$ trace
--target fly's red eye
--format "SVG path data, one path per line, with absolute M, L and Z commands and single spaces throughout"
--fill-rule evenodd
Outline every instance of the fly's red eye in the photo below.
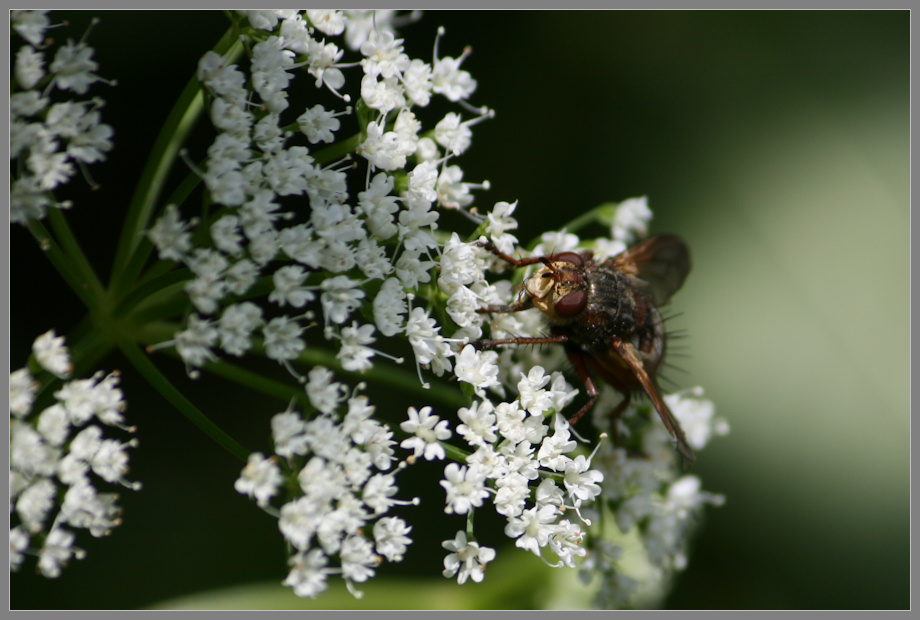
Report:
M 583 290 L 579 290 L 568 294 L 558 301 L 554 307 L 556 314 L 562 317 L 571 317 L 583 310 L 587 302 L 587 293 Z
M 553 260 L 558 261 L 562 261 L 571 263 L 579 267 L 584 266 L 584 261 L 583 257 L 579 254 L 574 252 L 563 252 L 565 253 L 556 254 L 552 256 Z

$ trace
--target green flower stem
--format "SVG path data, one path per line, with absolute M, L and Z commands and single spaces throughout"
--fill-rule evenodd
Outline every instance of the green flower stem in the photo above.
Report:
M 451 444 L 444 442 L 439 442 L 444 449 L 447 457 L 456 462 L 465 465 L 467 464 L 467 458 L 470 454 L 470 452 L 457 447 Z
M 563 228 L 568 232 L 575 233 L 590 225 L 605 223 L 606 218 L 608 226 L 612 219 L 612 214 L 608 213 L 612 209 L 615 214 L 617 203 L 605 203 L 569 221 Z
M 298 356 L 297 363 L 308 367 L 322 365 L 341 373 L 376 385 L 390 387 L 403 393 L 416 395 L 445 406 L 456 408 L 468 406 L 470 402 L 457 385 L 434 381 L 428 390 L 422 387 L 416 374 L 410 370 L 377 364 L 363 373 L 345 371 L 332 352 L 317 348 L 308 348 Z M 228 363 L 223 360 L 219 362 L 206 364 L 203 368 L 206 372 L 232 379 L 235 383 L 257 390 L 288 402 L 293 394 L 303 392 L 236 366 L 229 370 L 222 368 Z M 145 323 L 142 333 L 138 334 L 137 341 L 146 345 L 153 345 L 171 340 L 179 328 L 177 323 L 161 321 Z M 265 352 L 261 342 L 255 341 L 250 354 L 265 356 Z M 163 354 L 173 354 L 172 350 L 164 349 Z
M 72 236 L 62 217 L 55 208 L 49 211 L 49 219 L 53 220 L 60 218 L 58 226 L 62 226 L 61 231 L 70 238 L 69 247 L 71 253 L 65 251 L 40 221 L 32 220 L 27 223 L 28 228 L 52 264 L 83 303 L 92 311 L 100 311 L 103 292 L 100 284 Z M 76 256 L 70 256 L 72 252 L 76 252 Z
M 139 285 L 122 299 L 113 312 L 113 316 L 125 316 L 138 307 L 149 307 L 182 291 L 183 284 L 192 278 L 191 272 L 187 269 L 177 269 Z
M 61 211 L 57 209 L 51 209 L 48 214 L 48 220 L 54 232 L 58 242 L 68 261 L 75 266 L 82 278 L 81 286 L 89 291 L 96 298 L 101 298 L 104 294 L 104 288 L 81 248 Z
M 99 363 L 115 346 L 108 334 L 94 325 L 92 318 L 87 314 L 67 336 L 67 341 L 71 362 L 74 367 L 72 376 L 82 376 L 93 373 L 98 367 Z
M 120 343 L 120 349 L 140 374 L 191 422 L 197 426 L 217 443 L 239 459 L 245 462 L 251 452 L 217 426 L 189 401 L 156 367 L 142 350 L 132 343 Z
M 313 154 L 314 160 L 319 164 L 325 164 L 336 161 L 346 155 L 355 151 L 361 142 L 361 134 L 356 135 L 331 145 Z
M 206 362 L 202 369 L 211 374 L 225 378 L 237 385 L 242 385 L 285 402 L 296 400 L 303 408 L 311 408 L 307 394 L 302 388 L 298 389 L 288 384 L 268 378 L 225 361 L 218 362 Z M 163 352 L 178 357 L 173 348 Z
M 139 245 L 152 218 L 156 204 L 162 191 L 168 174 L 185 140 L 204 110 L 204 95 L 198 77 L 194 74 L 180 96 L 162 128 L 138 183 L 135 193 L 130 204 L 114 261 L 111 281 L 113 290 L 121 294 L 132 286 L 144 261 L 132 258 L 136 250 L 148 255 L 152 248 L 148 245 Z M 233 61 L 242 51 L 237 30 L 232 26 L 214 47 L 216 53 L 228 56 L 228 61 Z
M 384 385 L 395 389 L 403 393 L 416 395 L 424 398 L 428 401 L 438 402 L 445 406 L 456 407 L 464 407 L 469 405 L 469 399 L 464 396 L 458 386 L 440 382 L 430 382 L 431 387 L 427 390 L 421 385 L 416 373 L 399 368 L 395 368 L 377 364 L 363 373 L 350 372 L 343 369 L 333 354 L 327 350 L 315 348 L 308 348 L 299 355 L 297 359 L 300 363 L 311 366 L 318 365 L 326 366 L 348 375 L 367 381 L 376 385 Z

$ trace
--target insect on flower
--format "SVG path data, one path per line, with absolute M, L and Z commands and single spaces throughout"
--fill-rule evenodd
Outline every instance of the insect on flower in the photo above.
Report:
M 690 269 L 689 250 L 681 238 L 670 233 L 649 238 L 602 262 L 594 260 L 592 251 L 570 251 L 521 259 L 512 258 L 487 241 L 481 245 L 514 267 L 542 264 L 523 284 L 520 296 L 510 305 L 479 308 L 480 313 L 511 313 L 535 307 L 541 311 L 552 328 L 548 337 L 522 337 L 479 341 L 473 344 L 480 348 L 510 345 L 562 344 L 571 363 L 587 391 L 589 401 L 568 420 L 573 425 L 592 408 L 599 395 L 591 370 L 625 396 L 611 414 L 612 422 L 627 408 L 633 392 L 644 390 L 673 438 L 685 469 L 696 460 L 682 429 L 662 398 L 656 379 L 665 353 L 666 335 L 658 307 L 666 302 L 682 285 Z

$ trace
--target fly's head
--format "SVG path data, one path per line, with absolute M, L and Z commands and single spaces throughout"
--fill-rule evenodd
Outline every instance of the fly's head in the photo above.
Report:
M 550 322 L 557 324 L 566 324 L 575 320 L 587 306 L 589 287 L 585 266 L 591 255 L 565 252 L 548 257 L 543 260 L 543 266 L 527 279 L 524 284 L 524 292 L 531 304 L 542 312 Z

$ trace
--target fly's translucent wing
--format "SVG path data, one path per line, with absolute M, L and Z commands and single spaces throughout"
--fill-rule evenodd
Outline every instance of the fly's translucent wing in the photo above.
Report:
M 647 239 L 631 247 L 608 260 L 615 268 L 634 277 L 640 281 L 642 290 L 649 295 L 655 305 L 664 304 L 683 284 L 690 270 L 689 248 L 679 236 L 671 234 L 662 234 Z

